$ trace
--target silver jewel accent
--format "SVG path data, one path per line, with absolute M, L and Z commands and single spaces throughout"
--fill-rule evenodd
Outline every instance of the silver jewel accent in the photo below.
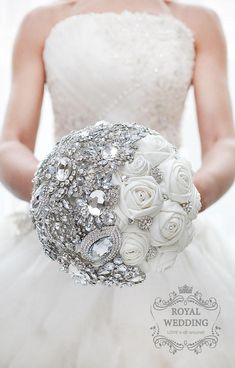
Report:
M 141 230 L 149 230 L 153 222 L 153 220 L 150 216 L 146 216 L 137 220 L 139 221 L 137 222 L 138 226 Z
M 159 252 L 158 247 L 155 247 L 151 246 L 148 251 L 146 257 L 146 261 L 148 261 L 156 257 Z
M 90 195 L 89 199 L 89 203 L 88 207 L 90 214 L 95 215 L 93 216 L 98 216 L 101 214 L 105 199 L 105 194 L 103 191 L 99 190 L 94 190 Z
M 161 183 L 163 179 L 163 175 L 159 168 L 157 167 L 153 167 L 152 169 L 151 167 L 150 173 L 151 177 L 152 175 L 153 177 L 157 182 L 159 184 Z
M 57 170 L 56 177 L 59 181 L 65 181 L 69 176 L 71 172 L 71 163 L 69 158 L 65 157 L 64 157 L 60 159 Z
M 117 226 L 108 226 L 104 227 L 100 230 L 97 229 L 89 233 L 83 240 L 81 244 L 81 257 L 90 262 L 95 266 L 99 266 L 113 259 L 118 252 L 120 248 L 121 244 L 121 232 Z
M 89 253 L 92 258 L 93 262 L 100 261 L 101 258 L 108 255 L 111 251 L 113 247 L 112 239 L 109 237 L 104 237 L 93 243 L 89 250 Z
M 108 160 L 109 159 L 113 159 L 116 155 L 117 157 L 118 152 L 118 148 L 114 145 L 110 144 L 105 145 L 102 151 L 102 155 L 104 159 Z
M 128 218 L 128 222 L 130 225 L 135 223 L 135 219 Z
M 181 204 L 181 205 L 185 212 L 188 214 L 192 211 L 193 207 L 192 202 L 190 201 L 186 202 Z

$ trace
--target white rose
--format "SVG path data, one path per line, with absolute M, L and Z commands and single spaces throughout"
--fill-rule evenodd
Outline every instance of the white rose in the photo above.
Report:
M 171 245 L 165 246 L 160 246 L 157 248 L 158 252 L 156 256 L 148 261 L 144 261 L 141 266 L 141 269 L 145 272 L 163 272 L 170 268 L 174 265 L 177 258 L 178 254 L 184 250 L 186 246 L 188 246 L 192 241 L 195 231 L 194 227 L 191 221 L 187 220 L 186 225 L 184 231 L 181 236 L 181 238 Z
M 149 237 L 147 233 L 148 232 L 142 231 L 135 225 L 130 225 L 127 229 L 122 235 L 122 245 L 120 251 L 120 253 L 122 257 L 125 264 L 134 266 L 140 264 L 144 261 L 148 251 L 149 247 Z
M 172 158 L 159 165 L 158 167 L 163 174 L 163 180 L 160 185 L 162 189 L 169 197 L 172 201 L 176 201 L 180 203 L 184 203 L 194 197 L 195 187 L 193 183 L 192 170 L 190 162 L 182 158 L 178 159 Z
M 162 162 L 172 156 L 175 152 L 171 144 L 159 134 L 157 135 L 148 135 L 142 139 L 137 142 L 138 150 L 135 154 L 136 156 L 140 155 L 144 156 L 146 160 L 148 160 L 151 164 L 153 166 L 159 165 Z
M 157 272 L 163 272 L 173 266 L 177 258 L 178 254 L 179 253 L 183 251 L 184 248 L 190 244 L 193 238 L 194 232 L 194 227 L 190 221 L 189 221 L 186 226 L 184 233 L 182 235 L 181 239 L 178 240 L 175 244 L 170 246 L 166 248 L 164 247 L 159 249 L 159 252 L 157 256 L 153 261 L 152 265 L 152 269 Z
M 122 213 L 127 217 L 131 219 L 139 218 L 145 216 L 155 216 L 160 210 L 162 206 L 163 202 L 163 198 L 160 189 L 160 187 L 152 176 L 146 176 L 142 177 L 132 177 L 125 181 L 121 183 L 120 187 L 120 196 L 119 207 Z
M 120 175 L 131 176 L 145 176 L 150 174 L 150 168 L 151 170 L 150 164 L 145 158 L 144 156 L 140 154 L 141 155 L 135 155 L 133 162 L 129 163 L 130 162 L 126 162 L 124 166 L 118 170 L 120 174 Z
M 165 251 L 169 250 L 169 251 L 186 248 L 184 247 L 192 241 L 192 235 L 191 231 L 192 227 L 192 222 L 187 218 L 187 214 L 179 204 L 168 200 L 164 202 L 163 206 L 159 214 L 153 219 L 153 223 L 150 229 L 151 241 L 152 246 L 161 247 L 161 251 Z M 173 248 L 169 248 L 170 246 L 174 246 Z

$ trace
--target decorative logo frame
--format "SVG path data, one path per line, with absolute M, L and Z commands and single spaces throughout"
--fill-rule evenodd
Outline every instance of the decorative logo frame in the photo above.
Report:
M 204 347 L 212 348 L 216 348 L 218 343 L 221 329 L 217 322 L 221 313 L 221 309 L 215 297 L 204 299 L 201 292 L 197 291 L 193 293 L 193 287 L 188 285 L 178 286 L 178 292 L 174 291 L 169 293 L 169 298 L 166 300 L 160 297 L 156 297 L 153 303 L 150 307 L 150 312 L 154 321 L 154 325 L 150 327 L 152 334 L 153 343 L 157 349 L 168 347 L 170 353 L 175 354 L 180 351 L 187 350 L 196 354 L 202 353 Z M 206 319 L 200 321 L 203 321 L 205 329 L 200 332 L 195 326 L 200 320 L 196 318 L 204 314 L 206 314 Z M 169 311 L 181 319 L 163 319 Z M 203 333 L 204 337 L 197 339 L 188 339 L 193 335 L 198 333 Z M 181 341 L 177 341 L 167 336 L 172 333 L 177 334 Z M 192 324 L 193 321 L 194 326 L 186 327 L 182 330 L 181 326 L 187 322 Z M 196 319 L 190 319 L 192 314 Z M 172 330 L 169 330 L 169 326 L 173 326 Z M 181 330 L 174 327 L 181 327 Z M 185 310 L 187 315 L 183 315 Z M 213 321 L 209 322 L 211 318 Z

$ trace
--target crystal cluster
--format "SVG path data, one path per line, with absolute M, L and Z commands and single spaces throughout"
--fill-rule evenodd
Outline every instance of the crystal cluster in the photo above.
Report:
M 83 285 L 94 284 L 117 285 L 121 287 L 125 285 L 131 286 L 144 281 L 146 276 L 144 272 L 137 266 L 125 265 L 119 253 L 122 238 L 120 229 L 116 224 L 116 216 L 114 208 L 119 199 L 119 186 L 112 183 L 112 175 L 127 162 L 132 162 L 137 149 L 136 142 L 149 134 L 155 134 L 150 129 L 135 123 L 117 123 L 113 124 L 105 121 L 101 121 L 80 131 L 73 131 L 56 144 L 52 151 L 41 163 L 33 179 L 34 186 L 30 210 L 31 216 L 44 250 L 50 258 L 60 263 L 62 269 L 70 274 L 75 281 Z M 143 228 L 148 228 L 151 223 L 151 219 L 146 218 L 139 225 Z

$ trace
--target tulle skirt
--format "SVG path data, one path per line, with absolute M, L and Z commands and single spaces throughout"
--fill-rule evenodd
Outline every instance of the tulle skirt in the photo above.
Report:
M 84 286 L 75 284 L 69 275 L 59 270 L 59 265 L 44 254 L 26 211 L 5 217 L 0 224 L 0 368 L 7 368 L 95 368 L 144 368 L 180 368 L 190 366 L 190 368 L 231 368 L 235 366 L 235 252 L 231 240 L 225 239 L 210 221 L 198 217 L 195 221 L 196 233 L 193 241 L 178 257 L 174 266 L 163 273 L 150 273 L 144 282 L 132 287 Z M 179 288 L 185 285 L 192 287 L 194 292 L 199 291 L 204 299 L 215 298 L 220 308 L 220 313 L 216 322 L 219 327 L 216 345 L 205 344 L 196 352 L 185 347 L 173 354 L 170 339 L 177 342 L 178 336 L 169 337 L 168 344 L 158 339 L 162 331 L 157 334 L 156 323 L 151 312 L 156 298 L 169 301 L 169 295 L 180 295 Z

